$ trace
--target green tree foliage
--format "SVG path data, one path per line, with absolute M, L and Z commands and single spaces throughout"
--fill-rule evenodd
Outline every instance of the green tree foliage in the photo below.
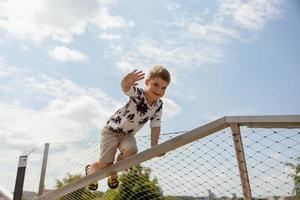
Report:
M 66 195 L 58 199 L 61 200 L 88 200 L 95 199 L 93 200 L 99 199 L 102 195 L 102 193 L 98 192 L 91 192 L 87 189 L 86 188 L 82 188 L 78 190 L 77 190 Z M 67 177 L 62 180 L 56 179 L 56 188 L 59 188 L 76 180 L 81 178 L 81 176 L 80 174 L 76 174 L 74 175 L 68 174 Z
M 294 173 L 289 176 L 293 177 L 295 188 L 294 186 L 293 192 L 295 195 L 295 199 L 299 200 L 300 198 L 300 157 L 298 157 L 294 160 L 299 163 L 295 164 L 293 163 L 287 163 L 284 165 L 291 167 L 294 171 Z
M 133 167 L 126 172 L 121 174 L 119 178 L 120 184 L 118 188 L 114 190 L 109 190 L 104 194 L 103 199 L 118 200 L 135 200 L 133 199 L 145 200 L 158 199 L 171 200 L 171 198 L 163 198 L 161 189 L 158 185 L 157 179 L 155 178 L 151 180 L 150 174 L 151 172 L 150 168 L 143 167 L 140 165 L 136 165 L 138 166 Z

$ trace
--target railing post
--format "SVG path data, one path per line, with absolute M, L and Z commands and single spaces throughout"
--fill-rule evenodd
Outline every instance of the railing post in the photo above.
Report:
M 243 193 L 244 199 L 246 200 L 250 200 L 253 198 L 252 197 L 249 178 L 247 168 L 245 157 L 242 140 L 240 130 L 240 128 L 238 124 L 232 124 L 230 125 L 233 137 L 233 139 L 236 155 L 240 176 Z
M 41 173 L 40 178 L 38 193 L 38 196 L 41 196 L 43 193 L 44 187 L 44 183 L 46 171 L 48 157 L 49 147 L 49 143 L 45 143 L 44 150 L 42 165 Z
M 16 180 L 15 184 L 13 200 L 22 200 L 23 189 L 25 174 L 27 162 L 27 157 L 29 156 L 25 155 L 27 156 L 20 156 L 19 159 L 18 167 L 17 172 Z

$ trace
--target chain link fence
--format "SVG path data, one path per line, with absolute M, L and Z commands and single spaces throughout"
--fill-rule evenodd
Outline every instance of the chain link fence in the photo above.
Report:
M 163 199 L 167 200 L 206 199 L 243 199 L 241 183 L 231 130 L 228 128 L 169 152 L 162 157 L 158 157 L 119 173 L 120 186 L 114 190 L 109 189 L 105 179 L 99 181 L 99 188 L 95 193 L 83 188 L 59 198 L 66 200 L 95 199 L 99 200 L 122 199 Z M 297 189 L 295 179 L 296 172 L 294 167 L 299 166 L 300 146 L 300 129 L 286 128 L 281 129 L 259 128 L 242 128 L 241 133 L 252 194 L 254 199 L 292 199 Z M 88 141 L 86 142 L 62 143 L 51 143 L 49 151 L 48 160 L 43 192 L 48 192 L 84 176 L 84 169 L 86 165 L 98 159 L 99 149 L 99 141 Z M 33 150 L 28 158 L 23 195 L 23 200 L 30 200 L 35 198 L 37 194 L 43 154 L 43 146 Z M 150 136 L 136 136 L 139 152 L 150 147 Z M 160 143 L 175 137 L 183 133 L 161 134 Z

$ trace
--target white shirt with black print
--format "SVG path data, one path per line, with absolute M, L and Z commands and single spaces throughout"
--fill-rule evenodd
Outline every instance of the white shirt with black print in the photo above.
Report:
M 161 99 L 156 99 L 151 106 L 148 105 L 144 93 L 143 89 L 135 87 L 131 87 L 125 94 L 130 97 L 130 98 L 126 105 L 120 109 L 112 116 L 110 118 L 107 122 L 104 128 L 105 129 L 115 133 L 122 134 L 134 134 L 138 132 L 144 125 L 150 119 L 150 128 L 156 127 L 160 127 L 161 122 L 162 110 L 163 103 Z

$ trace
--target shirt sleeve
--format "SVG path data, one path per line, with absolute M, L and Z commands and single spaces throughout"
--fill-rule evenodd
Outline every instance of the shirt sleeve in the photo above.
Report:
M 161 125 L 161 121 L 162 111 L 163 103 L 161 103 L 161 104 L 158 108 L 154 114 L 150 119 L 151 123 L 150 121 L 150 127 L 152 128 L 156 127 L 160 127 Z
M 133 87 L 129 87 L 131 88 L 126 92 L 125 93 L 127 96 L 132 97 L 137 97 L 142 95 L 143 91 L 143 89 L 135 87 L 131 86 Z

